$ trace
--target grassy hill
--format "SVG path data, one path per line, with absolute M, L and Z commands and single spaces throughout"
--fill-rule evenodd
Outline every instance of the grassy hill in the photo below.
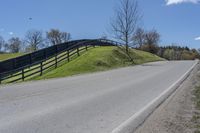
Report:
M 1 61 L 9 59 L 19 56 L 23 55 L 23 53 L 8 53 L 4 54 L 0 54 L 0 61 Z
M 124 51 L 116 47 L 115 47 L 109 46 L 111 47 L 97 47 L 92 49 L 87 52 L 85 52 L 80 56 L 76 58 L 70 62 L 63 65 L 58 68 L 46 73 L 42 76 L 34 78 L 35 80 L 52 78 L 69 76 L 79 74 L 95 72 L 99 71 L 103 71 L 121 67 L 123 67 L 150 62 L 163 60 L 163 59 L 155 55 L 146 52 L 133 49 L 132 48 L 129 55 L 133 58 L 134 62 L 130 61 L 130 58 L 126 55 Z

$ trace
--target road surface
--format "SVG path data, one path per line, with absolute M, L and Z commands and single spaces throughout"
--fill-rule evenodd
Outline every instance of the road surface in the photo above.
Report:
M 42 81 L 31 82 L 14 85 L 0 86 L 0 133 L 108 133 L 112 131 L 132 116 L 138 111 L 158 96 L 181 77 L 183 75 L 194 65 L 195 61 L 176 61 L 169 62 L 166 61 L 162 62 L 158 62 L 132 67 L 124 68 L 103 72 L 65 78 Z

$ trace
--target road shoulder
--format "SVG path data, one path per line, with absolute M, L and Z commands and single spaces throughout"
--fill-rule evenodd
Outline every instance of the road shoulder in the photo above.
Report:
M 197 65 L 190 75 L 176 91 L 175 93 L 170 96 L 167 100 L 152 113 L 146 120 L 135 132 L 136 133 L 192 133 L 196 130 L 194 126 L 194 122 L 192 121 L 194 114 L 196 111 L 193 99 L 194 95 L 193 96 L 194 87 L 199 86 L 200 76 L 200 65 Z

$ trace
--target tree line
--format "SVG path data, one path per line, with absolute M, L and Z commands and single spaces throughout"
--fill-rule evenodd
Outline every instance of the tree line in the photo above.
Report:
M 191 49 L 187 47 L 182 47 L 177 44 L 173 44 L 168 46 L 159 46 L 160 39 L 160 35 L 156 30 L 146 31 L 143 29 L 142 28 L 138 28 L 136 31 L 134 36 L 133 39 L 135 43 L 136 48 L 141 50 L 149 52 L 157 55 L 168 60 L 189 60 L 200 59 L 200 51 L 195 49 Z
M 195 49 L 191 49 L 187 47 L 181 47 L 177 45 L 173 44 L 171 45 L 173 46 L 167 46 L 159 47 L 159 50 L 157 54 L 159 56 L 169 60 L 189 60 L 200 59 L 200 51 Z
M 12 37 L 7 41 L 6 42 L 2 36 L 0 36 L 0 51 L 1 53 L 8 52 L 12 53 L 25 52 L 32 52 L 37 50 L 43 48 L 50 46 L 55 45 L 69 41 L 71 39 L 71 35 L 70 33 L 61 31 L 57 29 L 52 29 L 48 31 L 47 31 L 45 35 L 44 35 L 42 31 L 38 30 L 31 30 L 27 31 L 24 38 L 22 39 L 18 37 Z

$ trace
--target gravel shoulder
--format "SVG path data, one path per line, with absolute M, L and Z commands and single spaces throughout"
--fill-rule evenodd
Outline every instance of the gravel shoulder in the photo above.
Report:
M 195 87 L 200 85 L 200 64 L 198 64 L 194 69 L 192 73 L 189 76 L 183 83 L 176 91 L 173 95 L 172 95 L 162 104 L 149 116 L 146 120 L 135 132 L 136 133 L 192 133 L 196 132 L 195 125 L 198 124 L 194 122 L 193 119 L 194 116 L 197 111 L 193 100 L 194 98 L 193 92 L 194 92 Z

